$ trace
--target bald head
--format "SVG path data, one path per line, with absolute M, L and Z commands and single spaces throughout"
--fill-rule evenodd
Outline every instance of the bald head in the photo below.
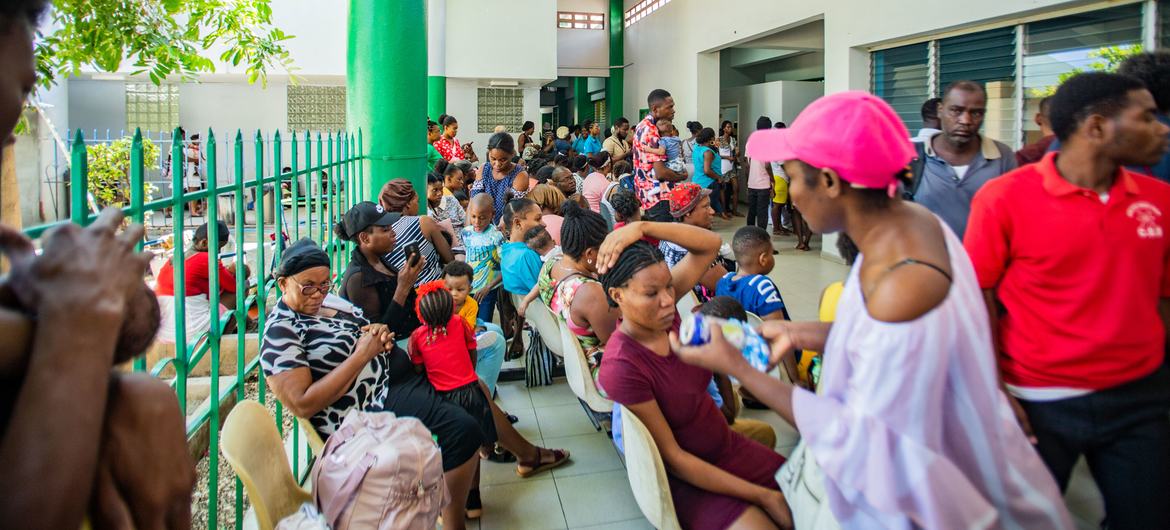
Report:
M 485 193 L 481 193 L 471 197 L 469 204 L 469 208 L 484 209 L 494 209 L 494 204 L 491 195 Z

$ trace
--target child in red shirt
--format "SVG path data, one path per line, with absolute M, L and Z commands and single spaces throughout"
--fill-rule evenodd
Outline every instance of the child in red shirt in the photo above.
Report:
M 410 335 L 408 350 L 411 360 L 425 371 L 427 377 L 441 398 L 457 404 L 478 421 L 486 446 L 493 446 L 498 438 L 489 401 L 485 392 L 481 387 L 475 370 L 476 354 L 476 341 L 475 332 L 462 317 L 455 313 L 453 299 L 443 280 L 437 280 L 420 285 L 416 302 L 416 313 L 423 324 Z

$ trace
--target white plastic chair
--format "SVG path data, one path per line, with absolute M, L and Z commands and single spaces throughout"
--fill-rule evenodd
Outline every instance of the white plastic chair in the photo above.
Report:
M 538 298 L 528 305 L 525 315 L 525 319 L 534 326 L 546 346 L 553 354 L 559 357 L 564 357 L 564 350 L 560 338 L 560 324 L 545 304 Z M 518 308 L 523 298 L 513 294 L 513 303 Z
M 751 312 L 746 312 L 747 318 L 747 323 L 754 329 L 758 330 L 763 322 L 761 318 L 757 315 Z
M 684 317 L 691 314 L 695 307 L 699 305 L 699 300 L 693 291 L 689 291 L 683 297 L 679 298 L 676 304 L 676 308 L 679 314 Z
M 651 525 L 660 530 L 682 530 L 675 511 L 665 467 L 655 442 L 648 430 L 635 414 L 622 405 L 621 413 L 627 474 L 634 497 L 641 511 Z
M 565 352 L 564 361 L 566 379 L 573 393 L 590 409 L 596 412 L 607 413 L 613 411 L 613 402 L 601 396 L 596 386 L 580 343 L 566 325 L 560 325 L 560 337 Z

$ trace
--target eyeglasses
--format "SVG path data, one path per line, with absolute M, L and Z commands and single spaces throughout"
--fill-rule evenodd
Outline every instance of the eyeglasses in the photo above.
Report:
M 290 276 L 289 280 L 299 286 L 301 294 L 305 296 L 311 296 L 316 293 L 320 293 L 326 295 L 330 293 L 333 288 L 332 282 L 326 282 L 319 285 L 306 285 L 302 284 Z

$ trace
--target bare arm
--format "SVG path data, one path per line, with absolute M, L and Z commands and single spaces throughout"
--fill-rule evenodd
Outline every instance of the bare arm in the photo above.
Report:
M 707 491 L 744 500 L 755 505 L 764 504 L 763 498 L 775 492 L 744 480 L 691 454 L 679 446 L 657 403 L 652 400 L 642 403 L 628 406 L 629 411 L 633 413 L 645 424 L 662 456 L 665 465 L 672 474 L 692 485 Z
M 659 181 L 668 182 L 677 182 L 686 180 L 688 176 L 685 172 L 681 173 L 675 172 L 666 166 L 665 162 L 657 161 L 659 162 L 654 162 L 654 170 L 655 176 Z
M 703 276 L 711 270 L 711 264 L 717 256 L 722 241 L 718 235 L 709 230 L 680 223 L 646 223 L 645 234 L 652 238 L 673 242 L 688 251 L 687 255 L 671 269 L 672 283 L 677 298 L 683 296 L 695 286 Z
M 570 311 L 575 323 L 585 322 L 587 326 L 597 337 L 601 345 L 605 345 L 617 326 L 617 321 L 621 314 L 618 308 L 610 307 L 603 291 L 599 283 L 590 282 L 580 288 L 574 297 Z
M 520 171 L 516 176 L 513 181 L 513 189 L 520 192 L 526 193 L 529 188 L 529 174 L 525 171 Z
M 705 150 L 704 153 L 703 172 L 710 178 L 717 180 L 723 177 L 712 168 L 715 157 L 714 151 L 709 150 Z
M 431 217 L 419 217 L 420 227 L 423 233 L 432 244 L 436 250 L 442 263 L 439 265 L 453 261 L 455 260 L 449 244 L 442 234 L 442 230 L 436 222 Z

